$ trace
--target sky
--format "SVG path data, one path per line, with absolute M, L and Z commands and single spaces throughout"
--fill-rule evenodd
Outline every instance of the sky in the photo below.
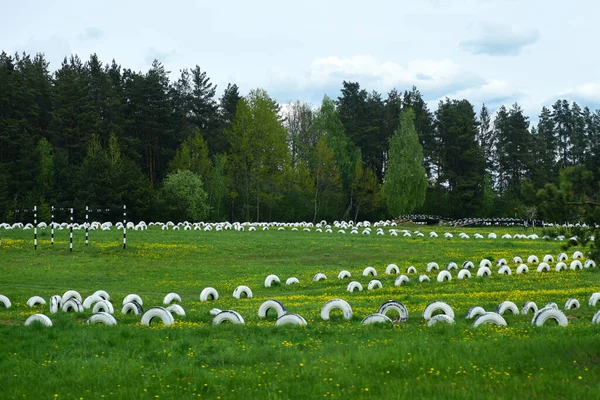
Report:
M 243 95 L 253 88 L 263 88 L 282 104 L 298 100 L 318 105 L 325 94 L 337 99 L 343 80 L 360 82 L 361 88 L 386 94 L 393 88 L 403 91 L 416 86 L 433 109 L 445 97 L 470 100 L 478 109 L 484 102 L 491 110 L 518 102 L 534 122 L 543 105 L 549 106 L 561 97 L 595 109 L 600 108 L 600 55 L 595 44 L 600 35 L 600 2 L 596 0 L 409 0 L 383 1 L 329 0 L 293 2 L 283 0 L 157 1 L 71 1 L 0 0 L 3 17 L 0 26 L 0 50 L 8 52 L 44 53 L 52 70 L 57 69 L 65 56 L 76 54 L 85 60 L 94 52 L 105 63 L 115 60 L 124 67 L 146 72 L 155 58 L 161 61 L 175 80 L 181 69 L 199 66 L 218 87 L 218 96 L 229 83 L 237 83 Z

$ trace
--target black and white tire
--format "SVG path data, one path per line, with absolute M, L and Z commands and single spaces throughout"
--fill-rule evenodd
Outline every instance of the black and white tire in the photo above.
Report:
M 473 319 L 479 316 L 486 313 L 485 309 L 479 306 L 474 306 L 470 308 L 469 309 L 464 317 L 467 319 Z
M 286 280 L 286 285 L 288 285 L 299 284 L 299 280 L 295 277 L 291 277 Z
M 82 297 L 77 291 L 73 290 L 67 290 L 63 295 L 61 299 L 63 305 L 66 301 L 72 298 L 78 299 L 79 303 L 82 303 Z
M 451 262 L 446 265 L 446 270 L 450 271 L 451 270 L 458 270 L 458 266 L 455 262 Z
M 110 296 L 106 291 L 102 290 L 99 290 L 95 292 L 94 293 L 92 296 L 98 296 L 105 300 L 110 301 Z
M 363 287 L 361 283 L 357 281 L 353 281 L 348 284 L 347 289 L 348 292 L 353 292 L 357 290 L 359 291 L 363 291 Z
M 417 273 L 417 271 L 415 267 L 413 266 L 409 266 L 408 268 L 407 266 L 406 273 L 410 274 L 413 273 Z
M 338 279 L 342 280 L 343 279 L 347 278 L 351 278 L 351 274 L 350 272 L 346 270 L 342 270 L 338 275 Z
M 332 299 L 325 303 L 321 310 L 321 318 L 326 321 L 330 319 L 330 314 L 333 309 L 340 309 L 343 313 L 343 318 L 347 320 L 351 319 L 353 314 L 352 309 L 348 302 L 342 299 Z
M 552 255 L 548 254 L 546 254 L 543 258 L 543 260 L 542 261 L 546 263 L 553 263 L 554 261 L 554 257 Z
M 462 270 L 458 271 L 457 278 L 462 280 L 463 279 L 467 279 L 472 277 L 471 273 L 469 269 L 460 269 Z
M 583 253 L 580 251 L 575 251 L 572 256 L 573 259 L 582 259 L 583 257 Z
M 528 315 L 532 310 L 534 315 L 538 312 L 538 308 L 535 302 L 530 301 L 526 301 L 528 302 L 525 302 L 521 310 L 521 314 L 524 315 Z
M 181 303 L 182 302 L 181 297 L 176 293 L 173 292 L 169 293 L 164 297 L 163 302 L 164 305 L 169 305 L 175 301 L 179 303 Z
M 378 275 L 374 267 L 370 266 L 368 267 L 367 267 L 363 270 L 362 274 L 364 277 L 373 276 L 373 277 Z
M 498 269 L 498 274 L 501 275 L 512 275 L 512 272 L 510 268 L 506 265 L 503 266 Z
M 438 270 L 439 270 L 439 265 L 435 262 L 430 262 L 427 264 L 426 271 L 427 272 L 431 272 L 433 269 Z
M 419 282 L 422 283 L 426 282 L 430 282 L 430 278 L 426 275 L 423 274 L 419 276 Z
M 491 268 L 492 266 L 492 264 L 490 260 L 486 259 L 482 259 L 479 264 L 480 269 L 481 268 L 484 267 Z
M 589 306 L 595 307 L 600 300 L 600 292 L 594 292 L 590 297 L 588 302 Z
M 443 314 L 439 314 L 432 317 L 428 320 L 427 325 L 428 326 L 432 326 L 439 323 L 451 324 L 451 325 L 455 324 L 455 320 L 451 317 L 447 315 Z
M 229 322 L 233 324 L 242 325 L 246 324 L 243 318 L 240 314 L 235 311 L 231 310 L 224 310 L 217 314 L 213 319 L 212 325 L 218 325 L 225 322 Z
M 166 308 L 172 315 L 185 316 L 186 316 L 185 310 L 178 304 L 172 304 Z
M 514 256 L 516 257 L 513 257 L 513 263 L 516 264 L 522 264 L 523 262 L 522 258 L 518 256 Z
M 98 313 L 103 312 L 110 314 L 114 314 L 114 309 L 113 304 L 108 301 L 104 300 L 100 300 L 94 304 L 93 310 L 92 310 L 94 314 Z
M 111 314 L 104 312 L 97 312 L 99 313 L 94 313 L 87 321 L 88 326 L 89 325 L 96 324 L 101 323 L 99 324 L 110 325 L 117 325 L 117 321 L 116 320 Z
M 508 265 L 507 261 L 505 260 L 507 259 L 502 258 L 500 259 L 496 262 L 496 266 L 499 267 L 506 265 Z
M 155 319 L 160 319 L 163 323 L 166 326 L 170 325 L 174 323 L 174 319 L 171 313 L 166 309 L 162 307 L 152 307 L 145 312 L 142 316 L 141 321 L 140 321 L 142 325 L 149 325 Z
M 323 280 L 327 280 L 327 278 L 325 274 L 323 273 L 318 273 L 314 275 L 312 280 L 315 282 L 317 282 Z
M 28 307 L 33 307 L 37 305 L 46 305 L 46 302 L 42 297 L 38 296 L 34 296 L 30 298 L 29 298 L 26 303 Z
M 90 309 L 95 303 L 106 300 L 102 297 L 95 294 L 92 294 L 84 299 L 83 304 L 84 309 Z
M 297 314 L 289 313 L 291 314 L 287 314 L 283 315 L 276 320 L 275 325 L 276 326 L 290 325 L 305 326 L 307 325 L 307 321 L 301 316 Z
M 394 284 L 396 287 L 400 286 L 405 283 L 408 283 L 409 281 L 409 280 L 408 276 L 404 275 L 399 275 L 395 280 Z
M 595 261 L 591 259 L 587 259 L 583 264 L 584 268 L 595 268 L 596 266 L 596 265 Z
M 243 285 L 240 285 L 234 289 L 233 296 L 233 297 L 237 299 L 241 299 L 243 294 L 246 298 L 251 299 L 253 296 L 252 290 L 247 286 Z
M 581 261 L 577 260 L 573 260 L 570 264 L 570 269 L 573 270 L 582 270 L 583 268 Z
M 53 325 L 53 324 L 49 317 L 43 314 L 33 314 L 27 318 L 24 324 L 26 326 L 28 326 L 34 323 L 39 323 L 43 325 L 43 326 L 47 326 L 49 327 Z
M 529 267 L 525 264 L 521 264 L 517 267 L 516 272 L 518 274 L 524 274 L 529 273 Z
M 559 326 L 568 326 L 568 320 L 565 314 L 560 310 L 550 307 L 544 307 L 537 312 L 532 320 L 532 325 L 543 326 L 545 322 L 551 319 L 555 320 Z
M 452 278 L 451 273 L 447 270 L 441 270 L 437 276 L 437 281 L 440 282 L 448 281 L 452 280 Z
M 279 318 L 285 314 L 286 314 L 286 309 L 284 305 L 280 302 L 276 300 L 267 300 L 262 303 L 258 310 L 258 317 L 262 319 L 267 319 L 268 311 L 272 309 L 277 313 L 277 318 Z
M 382 282 L 376 279 L 372 279 L 368 284 L 367 288 L 368 290 L 381 289 L 382 287 Z
M 473 262 L 469 261 L 464 261 L 462 265 L 462 269 L 474 269 L 474 265 Z
M 479 269 L 477 271 L 477 275 L 478 277 L 482 277 L 484 276 L 488 277 L 491 275 L 491 271 L 489 267 L 483 266 L 484 267 L 479 267 Z
M 422 314 L 423 319 L 427 320 L 431 319 L 434 312 L 438 311 L 442 311 L 446 315 L 454 319 L 455 314 L 451 306 L 444 302 L 440 301 L 434 301 L 427 305 Z
M 580 308 L 580 304 L 578 300 L 574 298 L 569 298 L 565 303 L 564 309 L 567 310 L 576 309 Z
M 546 263 L 542 263 L 544 262 L 540 263 L 536 269 L 536 270 L 538 273 L 549 272 L 550 270 L 550 266 Z
M 394 300 L 388 300 L 381 305 L 378 310 L 377 313 L 381 314 L 386 315 L 391 311 L 397 312 L 399 316 L 398 320 L 402 322 L 407 321 L 409 317 L 408 309 L 401 302 Z
M 58 295 L 52 295 L 50 299 L 50 303 L 49 310 L 50 308 L 50 313 L 56 313 L 61 309 L 62 305 L 62 297 Z
M 539 261 L 538 257 L 534 255 L 530 255 L 527 259 L 527 263 L 539 263 Z
M 490 323 L 494 324 L 498 326 L 502 326 L 506 327 L 507 325 L 506 321 L 500 314 L 493 312 L 486 312 L 486 313 L 479 315 L 474 321 L 472 326 L 475 328 L 481 325 Z
M 218 300 L 219 296 L 219 295 L 216 289 L 212 287 L 205 287 L 201 292 L 199 298 L 201 302 L 205 302 L 211 300 Z
M 502 315 L 507 311 L 511 311 L 514 315 L 518 315 L 520 314 L 518 306 L 513 302 L 509 301 L 505 301 L 501 303 L 497 306 L 496 312 L 497 314 Z
M 123 300 L 123 305 L 124 305 L 133 301 L 137 302 L 139 305 L 143 305 L 143 301 L 142 301 L 141 297 L 136 294 L 128 294 Z
M 386 267 L 386 271 L 385 271 L 387 275 L 398 274 L 399 274 L 400 271 L 398 266 L 395 264 L 390 264 Z
M 383 314 L 377 313 L 373 313 L 364 318 L 361 322 L 363 325 L 374 324 L 388 324 L 392 325 L 394 323 L 393 322 L 390 318 Z
M 557 256 L 557 260 L 559 261 L 563 261 L 563 262 L 568 260 L 568 257 L 566 253 L 561 253 Z
M 543 308 L 553 308 L 559 310 L 559 307 L 557 303 L 553 302 L 550 302 L 546 304 Z
M 63 303 L 62 307 L 62 311 L 65 312 L 83 312 L 84 310 L 82 303 L 74 297 L 70 297 L 67 301 Z
M 222 310 L 217 308 L 212 308 L 209 312 L 213 317 L 217 315 L 222 312 Z
M 138 315 L 143 314 L 143 310 L 142 305 L 141 305 L 135 301 L 131 301 L 133 302 L 126 303 L 123 307 L 121 311 L 122 314 L 127 314 L 132 313 L 136 315 Z
M 600 311 L 596 312 L 592 319 L 592 324 L 600 324 Z
M 265 288 L 269 288 L 273 285 L 275 284 L 279 285 L 281 282 L 280 283 L 280 279 L 277 275 L 271 274 L 265 278 L 264 285 Z

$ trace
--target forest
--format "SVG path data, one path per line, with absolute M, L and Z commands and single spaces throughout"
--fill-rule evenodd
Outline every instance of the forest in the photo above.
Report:
M 369 220 L 394 218 L 411 213 L 431 214 L 451 218 L 478 217 L 521 217 L 541 219 L 551 222 L 595 221 L 597 209 L 579 205 L 596 200 L 600 178 L 600 111 L 563 99 L 541 109 L 535 126 L 517 103 L 490 110 L 484 105 L 478 111 L 468 99 L 443 99 L 433 112 L 417 88 L 390 89 L 387 95 L 362 88 L 359 82 L 342 81 L 338 99 L 325 97 L 318 107 L 299 101 L 280 106 L 264 89 L 251 89 L 245 97 L 233 81 L 217 97 L 217 88 L 200 67 L 181 70 L 175 80 L 158 60 L 144 73 L 122 67 L 117 62 L 103 63 L 94 53 L 86 62 L 73 54 L 52 72 L 43 55 L 0 53 L 0 222 L 16 220 L 15 210 L 38 206 L 41 219 L 49 219 L 50 207 L 75 207 L 79 221 L 86 206 L 120 210 L 126 203 L 129 219 L 152 221 L 272 221 Z

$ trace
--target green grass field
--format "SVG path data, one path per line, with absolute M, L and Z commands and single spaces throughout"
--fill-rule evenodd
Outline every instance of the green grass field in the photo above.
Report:
M 121 249 L 121 232 L 92 231 L 90 246 L 84 247 L 82 231 L 77 232 L 73 254 L 68 252 L 68 232 L 59 230 L 54 248 L 50 246 L 49 231 L 41 231 L 38 251 L 33 250 L 32 231 L 0 231 L 0 293 L 12 299 L 12 308 L 0 308 L 0 376 L 3 399 L 94 398 L 148 399 L 161 398 L 306 398 L 329 397 L 394 399 L 405 398 L 477 399 L 488 398 L 552 398 L 597 399 L 600 388 L 600 326 L 590 323 L 597 309 L 587 306 L 589 295 L 600 290 L 599 268 L 538 274 L 530 264 L 530 274 L 516 275 L 512 257 L 556 255 L 562 251 L 557 241 L 428 238 L 329 234 L 299 231 L 237 232 L 163 231 L 153 227 L 147 231 L 128 231 L 128 250 Z M 581 301 L 581 309 L 566 311 L 570 326 L 531 326 L 531 316 L 505 315 L 508 327 L 485 326 L 474 329 L 464 315 L 471 306 L 479 305 L 491 312 L 505 299 L 521 306 L 525 300 L 535 301 L 540 307 L 553 300 L 562 308 L 571 296 Z M 396 263 L 403 273 L 410 264 L 423 274 L 428 261 L 436 261 L 442 268 L 449 262 L 473 261 L 477 267 L 481 258 L 508 260 L 514 275 L 493 276 L 437 283 L 435 272 L 430 272 L 431 282 L 420 284 L 415 273 L 408 284 L 394 288 L 394 276 L 383 273 L 388 263 Z M 86 325 L 92 310 L 80 314 L 64 313 L 50 314 L 47 306 L 26 307 L 28 297 L 60 295 L 73 288 L 85 297 L 102 288 L 111 294 L 118 326 Z M 180 293 L 186 315 L 167 328 L 158 323 L 142 327 L 137 316 L 120 314 L 123 297 L 131 292 L 142 296 L 145 309 L 160 305 L 168 292 Z M 362 325 L 361 320 L 390 298 L 406 304 L 411 318 L 398 326 Z M 308 327 L 274 327 L 275 317 L 259 320 L 257 310 L 266 299 L 276 299 L 308 320 Z M 428 327 L 421 315 L 427 303 L 439 299 L 453 306 L 457 324 Z M 329 322 L 320 320 L 321 306 L 333 297 L 348 300 L 354 311 L 353 320 L 345 321 L 337 310 Z M 210 308 L 237 310 L 247 322 L 243 327 L 229 324 L 213 326 Z M 366 266 L 375 266 L 384 288 L 367 292 L 368 278 L 361 274 Z M 283 280 L 296 275 L 301 284 L 263 288 L 266 275 L 276 274 Z M 361 292 L 346 292 L 350 279 L 337 280 L 337 273 L 346 268 L 366 289 Z M 44 313 L 53 319 L 53 327 L 22 325 L 32 313 Z M 199 293 L 206 286 L 214 286 L 221 296 L 217 301 L 201 303 Z M 244 284 L 252 288 L 255 298 L 238 300 L 231 297 L 235 287 Z M 327 281 L 311 282 L 312 276 L 319 271 L 327 274 Z M 478 231 L 485 235 L 492 230 L 462 229 L 470 235 Z M 497 227 L 496 234 L 521 232 Z M 428 233 L 432 228 L 409 227 Z M 436 226 L 438 234 L 449 230 Z

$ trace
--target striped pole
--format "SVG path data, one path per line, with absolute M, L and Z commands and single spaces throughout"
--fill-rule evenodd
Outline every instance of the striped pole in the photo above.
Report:
M 70 231 L 69 238 L 70 242 L 69 247 L 71 253 L 73 250 L 73 208 L 71 208 L 70 211 Z
M 37 250 L 37 206 L 34 206 L 33 213 L 34 211 L 34 250 Z
M 51 206 L 51 245 L 54 245 L 54 206 Z
M 126 205 L 123 205 L 123 248 L 126 249 Z
M 87 205 L 86 207 L 86 211 L 85 218 L 86 224 L 85 222 L 86 227 L 85 234 L 85 245 L 88 246 L 89 239 L 88 228 L 88 211 L 89 209 Z

